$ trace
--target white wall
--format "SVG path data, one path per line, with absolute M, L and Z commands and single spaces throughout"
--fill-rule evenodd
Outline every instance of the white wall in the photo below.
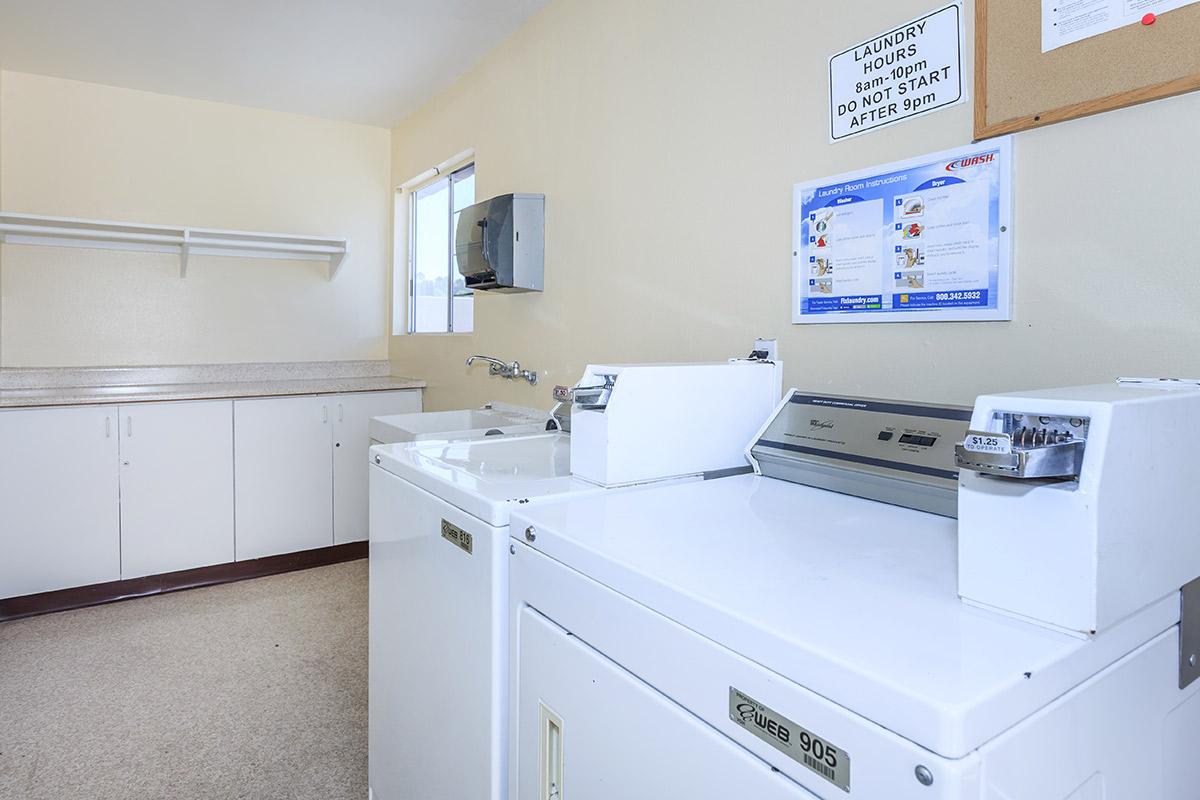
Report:
M 169 224 L 348 237 L 351 252 L 336 280 L 329 283 L 322 263 L 194 256 L 185 280 L 178 277 L 178 257 L 159 254 L 4 245 L 0 265 L 0 367 L 365 359 L 387 357 L 387 285 L 391 207 L 389 130 L 12 72 L 0 73 L 0 152 L 0 206 L 8 211 Z
M 795 326 L 790 323 L 791 190 L 793 183 L 964 144 L 972 139 L 970 104 L 832 146 L 826 140 L 826 58 L 832 53 L 931 9 L 928 0 L 873 0 L 823 7 L 786 0 L 731 3 L 720 0 L 557 0 L 458 82 L 393 131 L 393 179 L 396 184 L 467 146 L 477 147 L 478 197 L 514 191 L 547 193 L 546 293 L 479 297 L 474 335 L 391 338 L 393 369 L 428 379 L 430 408 L 471 405 L 494 397 L 549 407 L 551 385 L 572 382 L 587 361 L 717 359 L 746 352 L 754 335 L 779 336 L 787 383 L 813 389 L 966 403 L 982 392 L 1108 379 L 1121 374 L 1200 375 L 1200 291 L 1198 250 L 1200 93 L 1021 134 L 1016 140 L 1015 315 L 1012 322 Z M 488 377 L 485 369 L 465 370 L 461 359 L 477 350 L 547 371 L 537 389 Z

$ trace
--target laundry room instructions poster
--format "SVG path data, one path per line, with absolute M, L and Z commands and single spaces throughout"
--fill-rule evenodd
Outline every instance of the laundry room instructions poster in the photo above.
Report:
M 1010 138 L 1000 139 L 794 186 L 793 232 L 793 323 L 814 323 L 1011 320 L 1011 271 L 1010 242 L 1012 157 Z

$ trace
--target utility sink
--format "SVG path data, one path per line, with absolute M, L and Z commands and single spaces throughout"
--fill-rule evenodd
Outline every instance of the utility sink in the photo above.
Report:
M 376 417 L 370 421 L 369 434 L 374 443 L 392 443 L 433 440 L 473 439 L 493 435 L 538 433 L 544 431 L 548 417 L 546 413 L 531 408 L 495 404 L 490 408 L 472 409 L 392 415 Z

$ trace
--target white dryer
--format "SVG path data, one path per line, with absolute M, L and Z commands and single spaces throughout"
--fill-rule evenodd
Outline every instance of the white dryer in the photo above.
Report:
M 1200 796 L 1200 673 L 1190 656 L 1200 651 L 1199 544 L 1193 530 L 1197 468 L 1186 455 L 1199 445 L 1200 391 L 1141 385 L 984 397 L 974 409 L 791 392 L 752 446 L 761 474 L 625 494 L 596 494 L 519 510 L 512 517 L 510 632 L 510 795 L 521 800 L 804 798 L 879 800 L 1190 800 Z M 1058 586 L 1049 585 L 1043 554 L 1061 571 Z M 1097 626 L 1084 632 L 1064 626 L 1077 618 Z M 953 518 L 960 480 L 963 522 Z

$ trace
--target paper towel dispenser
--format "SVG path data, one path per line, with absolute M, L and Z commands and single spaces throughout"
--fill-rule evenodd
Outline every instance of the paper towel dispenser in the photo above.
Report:
M 541 291 L 543 287 L 544 243 L 544 194 L 506 194 L 466 207 L 460 213 L 455 232 L 455 252 L 458 268 L 468 289 L 507 292 Z

